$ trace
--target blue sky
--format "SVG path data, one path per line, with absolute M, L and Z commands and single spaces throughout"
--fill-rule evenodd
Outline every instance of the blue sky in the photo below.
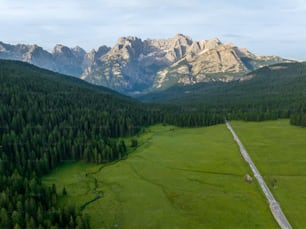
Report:
M 240 47 L 244 47 L 258 55 L 279 55 L 283 57 L 306 60 L 306 0 L 300 0 L 201 0 L 73 0 L 0 0 L 0 41 L 15 44 L 20 43 L 37 44 L 50 51 L 58 43 L 73 47 L 78 45 L 87 50 L 104 45 L 113 46 L 119 37 L 131 35 L 144 39 L 149 38 L 166 38 L 175 36 L 175 34 L 180 33 L 190 36 L 195 40 L 202 40 L 217 37 L 223 42 L 230 42 Z

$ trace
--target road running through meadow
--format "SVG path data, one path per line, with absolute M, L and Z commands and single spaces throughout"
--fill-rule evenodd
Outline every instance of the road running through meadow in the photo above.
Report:
M 279 225 L 282 229 L 292 229 L 292 228 L 286 217 L 283 212 L 279 204 L 276 200 L 266 184 L 260 173 L 256 167 L 248 153 L 243 145 L 237 135 L 228 121 L 226 121 L 226 125 L 232 134 L 240 149 L 240 151 L 242 155 L 245 160 L 249 165 L 262 190 L 264 193 L 269 203 L 270 207 L 270 209 L 275 219 Z

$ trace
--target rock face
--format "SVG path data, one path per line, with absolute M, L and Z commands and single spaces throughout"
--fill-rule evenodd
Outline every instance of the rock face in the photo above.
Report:
M 201 82 L 218 81 L 223 81 L 227 82 L 233 80 L 238 79 L 248 72 L 264 66 L 287 61 L 279 57 L 272 56 L 266 57 L 258 57 L 247 50 L 235 46 L 231 44 L 223 44 L 220 40 L 216 38 L 200 41 L 193 41 L 191 38 L 178 33 L 175 37 L 167 39 L 148 39 L 143 41 L 136 37 L 124 37 L 120 38 L 112 49 L 103 56 L 87 71 L 82 74 L 82 79 L 86 80 L 93 83 L 106 86 L 124 93 L 133 93 L 164 89 L 177 84 L 193 84 Z
M 86 52 L 82 49 L 80 47 L 76 47 L 71 49 L 65 46 L 61 45 L 56 45 L 51 53 L 36 45 L 24 45 L 20 44 L 16 45 L 11 45 L 0 42 L 0 58 L 4 59 L 8 59 L 24 61 L 46 69 L 47 69 L 64 74 L 79 77 L 83 72 L 87 65 L 83 65 L 84 59 L 85 61 Z
M 53 59 L 52 54 L 44 50 L 40 47 L 36 45 L 25 45 L 21 44 L 15 45 L 17 46 L 7 44 L 0 42 L 0 58 L 5 59 L 10 59 L 24 61 L 38 66 L 44 68 L 54 71 L 56 71 L 56 67 L 54 61 L 53 63 Z
M 144 90 L 152 86 L 156 73 L 160 70 L 169 66 L 183 57 L 186 53 L 187 49 L 192 43 L 191 39 L 181 35 L 177 35 L 176 37 L 169 39 L 154 40 L 150 39 L 143 41 L 136 37 L 124 37 L 120 38 L 112 49 L 99 59 L 90 70 L 83 73 L 82 78 L 90 82 L 104 85 L 123 92 L 132 92 Z
M 217 81 L 224 81 L 226 82 L 234 80 L 241 77 L 248 72 L 264 66 L 288 61 L 278 57 L 258 57 L 251 53 L 245 49 L 239 48 L 231 44 L 223 44 L 217 39 L 207 40 L 193 43 L 193 47 L 197 47 L 196 51 L 192 53 L 188 53 L 182 58 L 168 67 L 163 69 L 157 73 L 154 81 L 153 88 L 160 89 L 166 88 L 178 83 L 186 85 L 202 82 Z
M 76 76 L 80 76 L 82 74 L 83 70 L 82 66 L 86 52 L 82 48 L 78 47 L 71 49 L 65 46 L 57 44 L 54 48 L 52 52 L 52 57 L 53 55 L 54 62 L 57 68 L 57 71 L 64 74 Z
M 143 93 L 148 91 L 164 89 L 177 84 L 193 84 L 201 82 L 216 81 L 229 81 L 240 78 L 248 72 L 264 66 L 287 61 L 279 57 L 271 56 L 259 57 L 249 52 L 248 50 L 237 47 L 231 44 L 224 44 L 216 38 L 194 42 L 191 38 L 178 33 L 175 37 L 167 39 L 151 39 L 143 40 L 133 36 L 119 38 L 113 48 L 102 46 L 95 50 L 88 52 L 79 47 L 71 48 L 61 45 L 56 45 L 51 53 L 44 50 L 36 45 L 11 45 L 0 42 L 0 58 L 25 61 L 50 70 L 78 77 L 95 84 L 105 86 L 127 94 Z

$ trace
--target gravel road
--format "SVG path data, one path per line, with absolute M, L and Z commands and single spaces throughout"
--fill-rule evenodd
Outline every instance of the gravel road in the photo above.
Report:
M 245 160 L 249 165 L 262 190 L 264 193 L 269 203 L 271 211 L 275 219 L 279 225 L 282 229 L 292 229 L 292 228 L 286 217 L 282 211 L 280 206 L 272 194 L 261 175 L 257 169 L 251 158 L 247 152 L 245 148 L 236 134 L 228 121 L 226 121 L 226 125 L 228 129 L 229 129 L 238 145 L 239 145 L 240 151 L 242 155 Z

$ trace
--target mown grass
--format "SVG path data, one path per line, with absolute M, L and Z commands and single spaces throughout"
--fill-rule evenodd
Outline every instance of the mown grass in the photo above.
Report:
M 231 122 L 233 127 L 249 153 L 257 167 L 262 174 L 272 192 L 282 208 L 293 228 L 306 228 L 306 219 L 305 215 L 306 209 L 306 129 L 290 125 L 288 120 L 279 120 L 277 121 L 253 122 Z
M 241 157 L 238 149 L 231 135 L 224 125 L 220 125 L 206 128 L 199 128 L 189 129 L 158 125 L 151 127 L 149 132 L 140 137 L 141 146 L 126 159 L 109 165 L 92 165 L 81 162 L 64 165 L 44 179 L 45 184 L 56 183 L 58 190 L 66 187 L 69 194 L 61 199 L 62 204 L 73 202 L 79 206 L 92 199 L 99 193 L 103 193 L 103 197 L 88 205 L 83 211 L 90 216 L 92 228 L 231 228 L 277 228 L 261 190 L 256 182 L 249 184 L 244 181 L 245 174 L 251 173 L 247 165 Z M 95 171 L 95 174 L 88 174 Z M 95 187 L 95 178 L 97 187 Z

